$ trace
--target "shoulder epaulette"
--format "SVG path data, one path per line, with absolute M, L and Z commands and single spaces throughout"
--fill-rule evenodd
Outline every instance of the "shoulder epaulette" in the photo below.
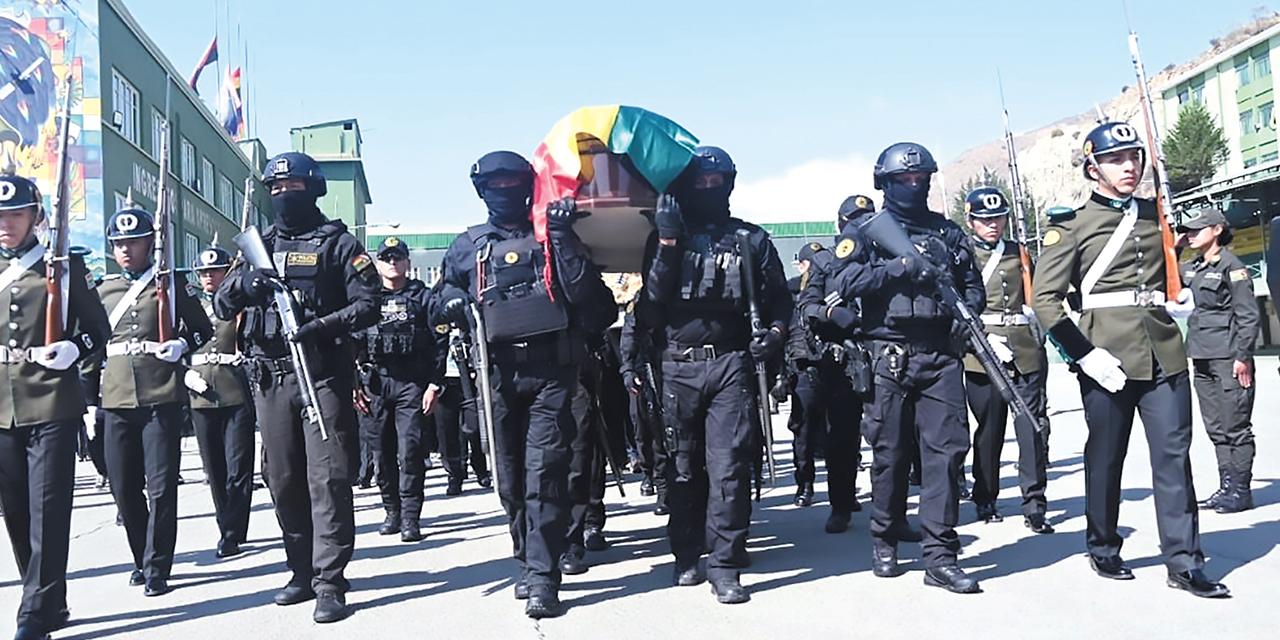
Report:
M 1062 205 L 1051 207 L 1045 212 L 1051 224 L 1055 223 L 1059 223 L 1071 220 L 1075 218 L 1077 213 L 1084 205 L 1074 208 Z

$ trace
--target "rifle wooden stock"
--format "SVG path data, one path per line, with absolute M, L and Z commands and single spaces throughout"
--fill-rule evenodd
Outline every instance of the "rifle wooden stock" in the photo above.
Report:
M 45 258 L 46 268 L 46 323 L 45 328 L 46 346 L 64 339 L 65 311 L 62 291 L 66 274 L 69 251 L 69 203 L 67 184 L 69 177 L 69 153 L 70 109 L 73 96 L 72 87 L 73 76 L 68 75 L 66 81 L 66 94 L 61 111 L 61 126 L 58 143 L 58 161 L 55 186 L 52 196 L 52 218 L 49 222 L 50 228 L 50 246 Z
M 174 328 L 171 292 L 172 272 L 170 220 L 167 187 L 169 167 L 168 124 L 161 127 L 159 174 L 159 192 L 157 197 L 156 228 L 155 232 L 157 257 L 155 278 L 158 304 L 158 340 L 163 343 L 173 339 Z
M 1171 300 L 1176 300 L 1182 289 L 1182 285 L 1178 259 L 1173 231 L 1169 221 L 1171 199 L 1162 145 L 1156 128 L 1154 108 L 1144 67 L 1140 55 L 1137 34 L 1131 30 L 1128 39 L 1130 51 L 1140 93 L 1140 101 L 1145 122 L 1151 162 L 1154 174 L 1153 179 L 1156 187 L 1155 200 L 1157 208 L 1165 262 L 1166 297 Z

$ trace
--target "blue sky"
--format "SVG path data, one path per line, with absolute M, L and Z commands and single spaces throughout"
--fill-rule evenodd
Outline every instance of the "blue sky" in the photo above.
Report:
M 871 191 L 870 166 L 881 149 L 898 140 L 913 140 L 928 146 L 943 164 L 966 149 L 1003 136 L 995 69 L 999 66 L 1014 129 L 1029 130 L 1084 111 L 1135 82 L 1126 42 L 1125 8 L 1120 0 L 917 2 L 805 1 L 516 2 L 277 0 L 202 0 L 175 10 L 173 0 L 124 0 L 130 12 L 184 74 L 198 61 L 218 25 L 223 61 L 243 65 L 243 45 L 233 45 L 237 26 L 250 51 L 247 80 L 254 127 L 271 154 L 288 149 L 288 128 L 355 116 L 363 129 L 365 162 L 374 203 L 369 212 L 370 222 L 400 222 L 404 228 L 451 230 L 482 220 L 483 212 L 466 175 L 472 161 L 490 149 L 508 148 L 529 156 L 556 121 L 580 106 L 621 103 L 652 109 L 684 125 L 705 142 L 726 148 L 740 168 L 734 210 L 754 221 L 830 219 L 844 194 Z M 1150 74 L 1208 49 L 1208 41 L 1249 20 L 1260 0 L 1129 0 L 1128 9 Z M 202 95 L 213 96 L 219 79 L 209 70 L 201 81 Z

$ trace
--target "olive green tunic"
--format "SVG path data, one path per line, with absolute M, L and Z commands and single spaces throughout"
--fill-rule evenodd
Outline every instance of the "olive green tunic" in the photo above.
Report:
M 994 273 L 986 283 L 987 301 L 984 316 L 992 315 L 1011 316 L 1024 313 L 1023 306 L 1027 303 L 1022 281 L 1023 270 L 1018 242 L 1006 240 Z M 1006 336 L 1008 345 L 1014 354 L 1013 364 L 1017 371 L 1024 374 L 1042 370 L 1047 364 L 1044 348 L 1030 324 L 1010 325 L 984 323 L 987 334 Z M 979 269 L 983 269 L 991 257 L 993 249 L 985 248 L 975 241 L 975 263 Z M 965 371 L 985 374 L 984 369 L 976 357 L 970 354 L 965 357 Z
M 209 386 L 208 391 L 202 395 L 191 393 L 191 408 L 202 409 L 239 406 L 248 401 L 247 380 L 242 364 L 194 364 L 200 355 L 212 355 L 235 356 L 237 352 L 236 345 L 236 320 L 225 321 L 217 319 L 213 312 L 212 297 L 201 293 L 198 296 L 202 308 L 212 324 L 214 330 L 210 340 L 195 352 L 191 369 L 197 372 Z

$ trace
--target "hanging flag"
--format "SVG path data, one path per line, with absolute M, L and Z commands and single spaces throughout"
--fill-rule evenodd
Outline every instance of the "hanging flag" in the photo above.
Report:
M 242 102 L 240 96 L 240 82 L 241 72 L 239 68 L 229 69 L 219 91 L 218 108 L 219 121 L 228 134 L 237 140 L 242 139 L 244 122 Z
M 194 70 L 189 82 L 189 86 L 198 93 L 197 84 L 199 78 L 204 68 L 218 60 L 218 55 L 217 38 L 216 35 L 206 50 L 206 51 Z

